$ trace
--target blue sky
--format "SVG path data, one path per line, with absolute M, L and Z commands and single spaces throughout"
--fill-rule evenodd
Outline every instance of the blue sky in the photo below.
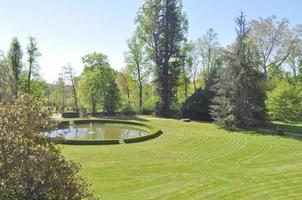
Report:
M 126 41 L 131 35 L 135 27 L 134 20 L 138 9 L 142 4 L 144 0 L 27 0 L 0 0 L 0 50 L 8 51 L 11 38 L 15 36 L 19 38 L 24 50 L 27 43 L 28 36 L 31 35 L 37 38 L 39 47 L 42 54 L 40 61 L 41 71 L 43 78 L 49 82 L 53 82 L 57 79 L 61 67 L 67 63 L 73 64 L 79 74 L 82 69 L 81 56 L 97 51 L 108 55 L 112 67 L 118 70 L 125 66 L 124 61 L 124 52 L 127 50 Z M 245 13 L 248 19 L 270 16 L 274 14 L 279 18 L 288 18 L 292 25 L 298 24 L 302 24 L 302 0 L 206 0 L 183 0 L 184 10 L 187 14 L 189 21 L 189 38 L 194 40 L 202 35 L 208 29 L 212 27 L 218 34 L 219 40 L 222 45 L 227 45 L 235 38 L 234 27 L 234 17 L 238 15 L 241 10 Z

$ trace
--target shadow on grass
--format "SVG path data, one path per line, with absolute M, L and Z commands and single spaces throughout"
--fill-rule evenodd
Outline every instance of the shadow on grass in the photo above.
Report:
M 217 128 L 229 131 L 229 132 L 240 133 L 255 135 L 270 136 L 276 136 L 293 139 L 300 141 L 302 141 L 302 127 L 301 125 L 291 124 L 287 124 L 271 122 L 260 128 L 249 129 L 231 128 L 230 128 L 217 125 L 216 124 Z M 276 133 L 276 130 L 278 130 L 278 133 Z

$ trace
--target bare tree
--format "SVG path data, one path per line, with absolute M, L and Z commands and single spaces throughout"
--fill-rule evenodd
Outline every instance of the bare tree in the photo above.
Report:
M 76 73 L 74 69 L 71 64 L 68 64 L 62 67 L 62 74 L 61 74 L 63 78 L 67 83 L 68 87 L 72 90 L 74 101 L 74 105 L 77 112 L 79 111 L 78 105 L 78 101 L 76 87 Z

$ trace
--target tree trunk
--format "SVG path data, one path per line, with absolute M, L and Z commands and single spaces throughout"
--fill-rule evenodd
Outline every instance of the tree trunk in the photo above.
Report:
M 267 80 L 267 66 L 263 66 L 264 72 L 264 79 Z
M 188 80 L 189 79 L 185 78 L 185 99 L 187 99 L 188 93 Z
M 77 112 L 79 112 L 78 104 L 77 95 L 75 87 L 75 85 L 76 84 L 72 83 L 73 92 L 74 100 L 76 111 Z
M 143 87 L 141 83 L 139 85 L 139 107 L 141 110 L 142 106 L 142 99 L 143 91 Z

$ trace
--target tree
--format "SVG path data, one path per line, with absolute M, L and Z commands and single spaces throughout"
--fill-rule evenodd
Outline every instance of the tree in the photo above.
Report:
M 196 43 L 197 48 L 199 52 L 201 58 L 200 58 L 202 65 L 204 76 L 204 82 L 206 82 L 209 77 L 210 72 L 213 67 L 215 67 L 217 61 L 218 55 L 219 42 L 217 40 L 217 33 L 215 33 L 214 29 L 210 28 L 206 33 L 206 34 L 201 37 L 203 38 L 198 39 Z
M 83 57 L 82 60 L 84 64 L 84 69 L 83 73 L 79 76 L 79 95 L 81 102 L 85 106 L 90 108 L 94 115 L 98 109 L 102 109 L 102 111 L 108 114 L 114 114 L 119 104 L 119 92 L 117 86 L 115 82 L 116 76 L 116 72 L 110 67 L 107 56 L 103 54 L 99 53 L 92 53 L 94 54 L 89 54 Z
M 289 20 L 285 19 L 278 21 L 276 17 L 272 16 L 264 19 L 260 18 L 257 20 L 253 20 L 250 22 L 251 26 L 251 34 L 253 38 L 257 45 L 258 51 L 260 55 L 260 65 L 264 73 L 265 79 L 267 79 L 267 72 L 270 67 L 274 65 L 279 67 L 286 61 L 288 57 L 291 53 L 292 48 L 296 41 L 296 36 L 292 37 L 293 32 L 289 28 Z
M 9 98 L 11 94 L 10 87 L 10 76 L 8 62 L 7 58 L 5 57 L 3 52 L 0 52 L 0 86 L 1 84 L 0 91 L 0 102 L 3 99 Z
M 296 121 L 300 119 L 302 115 L 302 89 L 299 85 L 291 83 L 288 80 L 284 79 L 279 79 L 277 84 L 276 85 L 276 86 L 272 91 L 268 92 L 268 97 L 266 103 L 268 110 L 269 115 L 273 118 L 272 119 L 284 121 Z
M 40 53 L 37 46 L 37 42 L 35 38 L 31 36 L 29 36 L 29 43 L 27 47 L 28 60 L 28 64 L 27 81 L 27 90 L 26 88 L 27 93 L 30 93 L 31 91 L 31 87 L 32 77 L 33 73 L 35 73 L 39 67 L 37 61 L 38 57 L 42 55 Z
M 182 58 L 181 65 L 181 75 L 180 79 L 183 80 L 184 88 L 184 99 L 186 100 L 188 96 L 188 89 L 192 73 L 193 67 L 193 60 L 194 58 L 192 54 L 194 53 L 193 51 L 195 47 L 195 46 L 194 42 L 190 41 L 191 42 L 186 43 L 182 49 L 181 50 L 181 60 Z M 196 89 L 196 86 L 194 82 L 194 89 Z
M 56 89 L 55 90 L 57 98 L 56 99 L 58 102 L 59 107 L 60 105 L 59 109 L 61 113 L 65 111 L 66 103 L 66 86 L 63 78 L 59 77 L 61 78 L 58 78 L 56 85 Z
M 146 42 L 149 55 L 155 66 L 155 80 L 160 98 L 159 104 L 157 108 L 157 115 L 165 117 L 171 116 L 172 112 L 171 105 L 175 98 L 176 88 L 180 71 L 179 61 L 180 59 L 180 50 L 186 38 L 187 28 L 187 21 L 185 16 L 182 11 L 182 2 L 179 0 L 146 0 L 142 8 L 141 8 L 137 19 L 138 25 L 143 30 L 143 38 Z
M 78 101 L 76 87 L 77 89 L 76 80 L 76 73 L 74 69 L 71 64 L 68 64 L 62 67 L 62 73 L 63 79 L 69 84 L 67 84 L 70 88 L 72 92 L 74 101 L 75 110 L 78 112 L 79 112 Z
M 8 54 L 8 59 L 9 65 L 11 69 L 12 75 L 12 87 L 13 95 L 16 99 L 18 95 L 19 80 L 22 70 L 22 58 L 23 54 L 21 48 L 21 46 L 17 38 L 13 38 L 11 44 Z
M 198 46 L 197 47 L 197 42 L 193 42 L 195 43 L 191 45 L 195 45 L 194 46 L 192 50 L 191 48 L 190 55 L 192 59 L 192 62 L 191 75 L 190 75 L 192 80 L 194 89 L 194 93 L 198 92 L 197 91 L 197 82 L 199 71 L 200 73 L 201 58 Z
M 127 107 L 131 107 L 131 100 L 130 95 L 131 91 L 129 78 L 130 79 L 132 78 L 124 71 L 123 71 L 117 74 L 117 81 L 120 91 L 125 94 L 127 101 Z
M 44 98 L 45 94 L 46 91 L 48 86 L 46 82 L 37 76 L 36 78 L 31 80 L 30 89 L 30 95 L 34 96 L 41 99 Z M 19 91 L 23 93 L 27 93 L 28 91 L 28 78 L 27 74 L 23 73 L 20 75 L 19 86 Z
M 45 138 L 45 135 L 41 132 L 48 132 L 56 128 L 56 124 L 50 120 L 50 115 L 46 112 L 42 103 L 31 97 L 27 96 L 20 96 L 19 99 L 2 102 L 0 104 L 0 189 L 0 199 L 32 200 L 47 199 L 93 199 L 93 195 L 89 189 L 89 184 L 85 182 L 84 178 L 79 175 L 80 165 L 64 158 L 58 145 Z
M 225 66 L 219 73 L 218 82 L 215 86 L 215 96 L 213 100 L 213 104 L 211 107 L 211 112 L 213 119 L 222 125 L 230 127 L 255 127 L 262 126 L 265 122 L 265 103 L 264 105 L 265 95 L 262 88 L 262 74 L 257 69 L 258 64 L 257 53 L 253 44 L 249 39 L 249 30 L 243 12 L 237 19 L 236 17 L 236 26 L 237 38 L 232 52 L 227 53 Z
M 212 102 L 211 101 L 215 94 L 213 88 L 214 83 L 215 85 L 215 77 L 217 76 L 217 72 L 219 68 L 218 66 L 210 69 L 207 81 L 204 88 L 200 88 L 182 104 L 182 115 L 184 118 L 188 118 L 196 120 L 213 121 L 212 117 L 210 113 L 210 106 Z
M 297 76 L 299 72 L 299 68 L 302 62 L 302 42 L 300 38 L 298 37 L 299 33 L 300 32 L 295 30 L 291 32 L 290 33 L 288 37 L 291 39 L 287 40 L 292 43 L 290 53 L 286 61 L 286 62 L 290 67 L 292 70 L 294 77 L 298 77 Z
M 150 69 L 150 65 L 145 48 L 145 43 L 143 39 L 141 34 L 142 34 L 140 30 L 136 30 L 134 34 L 127 42 L 129 50 L 126 55 L 126 62 L 128 65 L 127 71 L 128 71 L 130 75 L 136 82 L 138 89 L 139 95 L 139 109 L 141 109 L 143 104 L 143 86 L 144 84 L 147 80 L 149 76 Z

